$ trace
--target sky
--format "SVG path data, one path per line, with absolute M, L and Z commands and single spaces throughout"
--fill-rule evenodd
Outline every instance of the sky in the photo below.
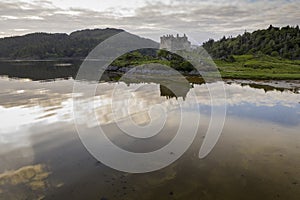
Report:
M 270 24 L 277 26 L 295 25 L 300 24 L 300 0 L 189 0 L 121 0 L 1 0 L 0 5 L 0 37 L 22 35 L 33 32 L 49 32 L 54 33 L 58 32 L 69 33 L 73 31 L 89 28 L 120 28 L 132 33 L 158 41 L 160 36 L 164 34 L 186 33 L 191 39 L 192 43 L 201 43 L 211 38 L 218 39 L 224 36 L 235 36 L 244 32 L 267 28 Z

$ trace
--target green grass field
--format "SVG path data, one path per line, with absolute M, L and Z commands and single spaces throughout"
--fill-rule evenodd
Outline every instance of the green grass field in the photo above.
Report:
M 247 55 L 241 55 L 237 56 L 233 56 L 236 61 L 230 62 L 222 60 L 214 60 L 214 61 L 218 67 L 223 78 L 253 79 L 300 79 L 300 60 L 290 60 L 279 58 L 263 55 L 259 56 Z
M 272 79 L 277 80 L 296 79 L 300 80 L 300 60 L 289 60 L 278 57 L 273 57 L 265 55 L 253 56 L 255 55 L 235 55 L 230 61 L 222 60 L 214 60 L 214 61 L 218 68 L 222 77 L 222 78 L 245 79 Z M 130 53 L 132 54 L 125 55 L 119 58 L 113 62 L 113 66 L 124 67 L 129 67 L 152 63 L 158 63 L 169 66 L 173 66 L 170 60 L 155 58 L 147 56 L 143 56 L 138 53 Z M 183 66 L 177 70 L 185 70 Z M 215 72 L 211 72 L 212 77 Z M 179 64 L 182 62 L 180 60 Z

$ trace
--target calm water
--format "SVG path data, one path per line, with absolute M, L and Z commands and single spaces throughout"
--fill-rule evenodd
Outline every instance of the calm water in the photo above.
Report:
M 198 81 L 190 81 L 193 87 L 184 90 L 177 96 L 163 86 L 153 82 L 116 81 L 119 75 L 112 74 L 98 85 L 95 98 L 82 101 L 82 124 L 92 129 L 100 122 L 106 131 L 107 135 L 114 143 L 123 148 L 135 152 L 147 152 L 158 149 L 167 144 L 177 131 L 180 120 L 179 104 L 184 106 L 183 112 L 192 118 L 200 114 L 201 118 L 197 136 L 192 145 L 182 157 L 171 165 L 158 171 L 142 174 L 132 174 L 116 171 L 104 165 L 92 157 L 81 143 L 74 124 L 72 102 L 72 92 L 76 67 L 37 63 L 41 68 L 37 69 L 35 65 L 6 63 L 0 71 L 1 76 L 0 81 L 0 199 L 6 200 L 13 199 L 160 199 L 292 199 L 300 199 L 300 83 L 296 81 L 261 82 L 225 80 L 227 100 L 227 115 L 222 135 L 212 152 L 204 159 L 198 159 L 198 153 L 210 120 L 210 100 L 206 85 Z M 150 122 L 148 112 L 152 105 L 162 105 L 169 117 L 160 134 L 150 139 L 152 141 L 142 140 L 135 140 L 124 135 L 116 125 L 114 120 L 132 120 L 137 124 L 143 125 Z M 89 101 L 95 101 L 97 123 L 87 120 L 94 111 L 86 107 Z M 123 111 L 128 92 L 134 97 L 128 112 Z M 116 87 L 123 89 L 114 100 L 115 104 L 111 107 L 112 96 Z M 35 70 L 35 75 L 25 73 L 29 70 Z M 118 114 L 116 119 L 112 113 L 115 108 Z M 220 90 L 214 87 L 214 83 L 209 83 L 212 89 Z M 197 101 L 191 96 L 193 92 L 197 97 Z M 183 124 L 188 132 L 189 124 Z

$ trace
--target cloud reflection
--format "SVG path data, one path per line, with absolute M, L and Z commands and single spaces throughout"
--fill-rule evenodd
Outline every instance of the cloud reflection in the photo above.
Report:
M 27 135 L 30 128 L 35 124 L 51 124 L 65 122 L 63 123 L 73 124 L 72 103 L 71 95 L 73 80 L 62 80 L 54 82 L 24 82 L 21 80 L 13 80 L 1 78 L 0 109 L 0 118 L 2 119 L 0 129 L 0 143 L 15 143 L 28 145 Z M 196 96 L 192 96 L 189 91 L 185 99 L 167 98 L 160 95 L 160 86 L 156 84 L 146 84 L 147 88 L 144 83 L 127 85 L 124 83 L 109 82 L 111 83 L 102 83 L 98 85 L 98 89 L 96 95 L 93 99 L 81 99 L 82 103 L 81 109 L 83 121 L 88 123 L 92 127 L 100 123 L 103 125 L 114 123 L 119 120 L 133 119 L 138 125 L 146 124 L 150 121 L 148 113 L 149 109 L 154 105 L 162 105 L 167 112 L 171 112 L 177 109 L 179 104 L 183 104 L 184 112 L 200 112 L 195 109 L 195 101 L 202 108 L 210 109 L 210 98 L 209 93 L 205 84 L 199 85 L 195 85 L 192 89 Z M 267 115 L 260 114 L 255 117 L 273 121 L 272 118 L 284 109 L 287 115 L 299 118 L 299 94 L 288 91 L 281 92 L 273 91 L 266 92 L 261 89 L 256 89 L 249 86 L 241 86 L 241 84 L 234 83 L 232 84 L 226 84 L 227 102 L 229 109 L 229 116 L 232 112 L 237 113 L 241 117 L 247 117 L 263 108 L 269 107 Z M 111 106 L 113 91 L 116 86 L 121 84 L 125 85 L 123 90 L 127 90 L 132 96 L 131 103 L 129 108 L 124 108 L 124 102 L 128 100 L 119 95 L 115 100 L 114 107 L 119 113 L 115 117 Z M 95 110 L 86 106 L 90 101 L 94 101 Z M 89 120 L 95 111 L 98 121 Z M 217 91 L 220 88 L 214 87 L 215 83 L 210 83 L 212 89 Z M 203 112 L 204 115 L 209 115 L 209 112 Z M 251 108 L 246 113 L 245 108 Z M 77 95 L 85 97 L 82 93 Z M 23 142 L 19 142 L 21 137 Z M 220 99 L 220 105 L 223 103 Z M 215 101 L 218 102 L 218 97 Z M 299 123 L 298 121 L 293 123 Z

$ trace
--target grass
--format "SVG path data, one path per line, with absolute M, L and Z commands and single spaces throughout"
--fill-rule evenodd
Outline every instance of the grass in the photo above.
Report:
M 234 55 L 234 61 L 218 60 L 214 60 L 214 61 L 218 68 L 222 77 L 224 78 L 243 79 L 277 79 L 275 80 L 284 79 L 296 79 L 300 80 L 300 60 L 289 60 L 278 57 L 273 57 L 265 55 L 256 56 L 252 55 Z M 165 59 L 154 58 L 147 56 L 143 56 L 138 53 L 132 53 L 134 54 L 125 55 L 114 61 L 113 64 L 114 66 L 123 67 L 129 67 L 153 63 L 159 63 L 167 66 L 171 66 L 171 62 Z M 213 75 L 214 75 L 214 72 L 209 72 Z
M 138 59 L 128 60 L 122 59 L 119 59 L 115 60 L 112 64 L 113 66 L 124 67 L 136 66 L 145 64 L 158 63 L 159 63 L 163 65 L 169 66 L 170 64 L 170 62 L 166 60 L 152 59 Z
M 230 62 L 222 60 L 214 60 L 219 69 L 220 72 L 223 78 L 253 79 L 300 79 L 300 60 L 289 60 L 280 58 L 263 55 L 259 56 L 247 55 L 240 55 L 238 56 L 234 56 L 235 62 Z

